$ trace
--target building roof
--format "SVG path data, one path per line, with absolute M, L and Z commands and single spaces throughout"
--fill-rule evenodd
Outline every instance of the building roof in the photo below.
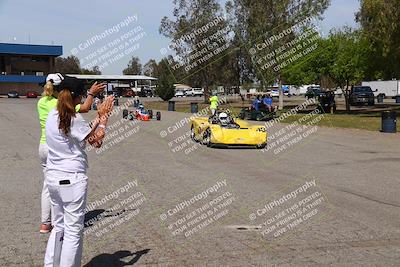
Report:
M 101 80 L 114 81 L 112 80 L 118 81 L 127 80 L 125 81 L 140 80 L 157 80 L 157 78 L 147 76 L 143 75 L 85 75 L 71 74 L 67 74 L 67 76 L 74 77 L 79 78 L 77 79 L 94 80 Z
M 114 81 L 125 81 L 146 80 L 158 80 L 152 77 L 141 75 L 83 75 L 71 74 L 67 74 L 67 76 L 74 77 L 85 80 L 91 80 Z M 0 83 L 45 83 L 46 79 L 46 76 L 24 75 L 0 75 Z
M 63 54 L 63 50 L 62 46 L 46 45 L 38 45 L 22 44 L 0 43 L 0 54 L 5 54 L 26 55 L 32 55 L 53 56 L 60 56 Z

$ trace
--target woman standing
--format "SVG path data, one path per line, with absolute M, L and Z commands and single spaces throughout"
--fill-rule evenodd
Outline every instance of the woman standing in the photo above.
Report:
M 46 79 L 46 83 L 44 87 L 44 91 L 41 98 L 38 102 L 37 107 L 41 129 L 41 135 L 39 147 L 39 155 L 43 169 L 44 170 L 46 166 L 47 157 L 48 151 L 46 143 L 45 126 L 49 112 L 57 106 L 57 96 L 58 92 L 53 89 L 63 81 L 64 77 L 58 73 L 56 74 L 49 74 Z M 41 222 L 40 233 L 48 233 L 51 229 L 51 206 L 49 194 L 46 183 L 43 183 L 41 198 Z M 93 97 L 105 89 L 105 84 L 98 84 L 96 83 L 91 87 L 85 102 L 82 106 L 80 103 L 75 107 L 76 111 L 81 113 L 85 113 L 89 111 L 93 101 Z
M 49 238 L 44 262 L 46 266 L 60 266 L 64 267 L 75 266 L 80 266 L 81 261 L 85 208 L 86 208 L 87 180 L 86 171 L 88 167 L 87 155 L 84 150 L 86 142 L 95 147 L 100 148 L 105 134 L 105 130 L 108 120 L 108 115 L 112 111 L 114 98 L 110 95 L 98 108 L 98 116 L 94 121 L 91 127 L 74 108 L 79 104 L 85 91 L 83 83 L 75 78 L 66 77 L 56 88 L 58 92 L 58 99 L 57 108 L 49 112 L 45 128 L 48 151 L 47 164 L 45 172 L 45 182 L 48 186 L 53 212 L 53 220 L 54 228 Z

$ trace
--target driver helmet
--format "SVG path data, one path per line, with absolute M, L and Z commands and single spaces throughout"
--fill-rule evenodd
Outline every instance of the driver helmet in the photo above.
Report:
M 139 104 L 138 108 L 140 109 L 144 109 L 144 108 L 143 104 Z
M 228 125 L 228 114 L 224 112 L 223 112 L 219 114 L 219 120 L 222 125 Z

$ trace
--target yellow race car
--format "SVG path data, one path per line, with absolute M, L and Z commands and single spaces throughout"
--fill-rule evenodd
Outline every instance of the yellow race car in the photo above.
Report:
M 226 112 L 221 112 L 209 118 L 203 117 L 192 118 L 190 121 L 191 131 L 191 137 L 194 141 L 199 142 L 210 147 L 214 146 L 237 147 L 248 147 L 265 148 L 267 141 L 267 134 L 265 126 L 255 125 L 250 124 L 246 121 L 238 119 L 234 119 Z

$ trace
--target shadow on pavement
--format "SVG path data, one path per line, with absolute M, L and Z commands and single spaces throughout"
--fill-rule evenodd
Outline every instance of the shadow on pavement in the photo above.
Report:
M 85 228 L 93 225 L 95 221 L 98 221 L 102 216 L 102 215 L 105 211 L 105 209 L 98 209 L 90 211 L 85 214 L 84 225 Z
M 110 210 L 101 209 L 97 209 L 88 212 L 85 214 L 84 225 L 85 228 L 93 226 L 96 223 L 107 217 L 117 217 L 122 215 L 127 212 L 137 210 L 135 209 L 130 209 L 114 210 L 116 211 Z
M 125 250 L 118 251 L 113 254 L 101 254 L 93 258 L 90 262 L 83 266 L 86 267 L 119 267 L 132 265 L 136 263 L 143 255 L 147 254 L 150 250 L 151 249 L 145 249 L 140 251 L 134 252 L 133 253 L 129 251 Z M 124 262 L 122 259 L 132 256 L 133 258 L 128 261 L 126 258 Z

